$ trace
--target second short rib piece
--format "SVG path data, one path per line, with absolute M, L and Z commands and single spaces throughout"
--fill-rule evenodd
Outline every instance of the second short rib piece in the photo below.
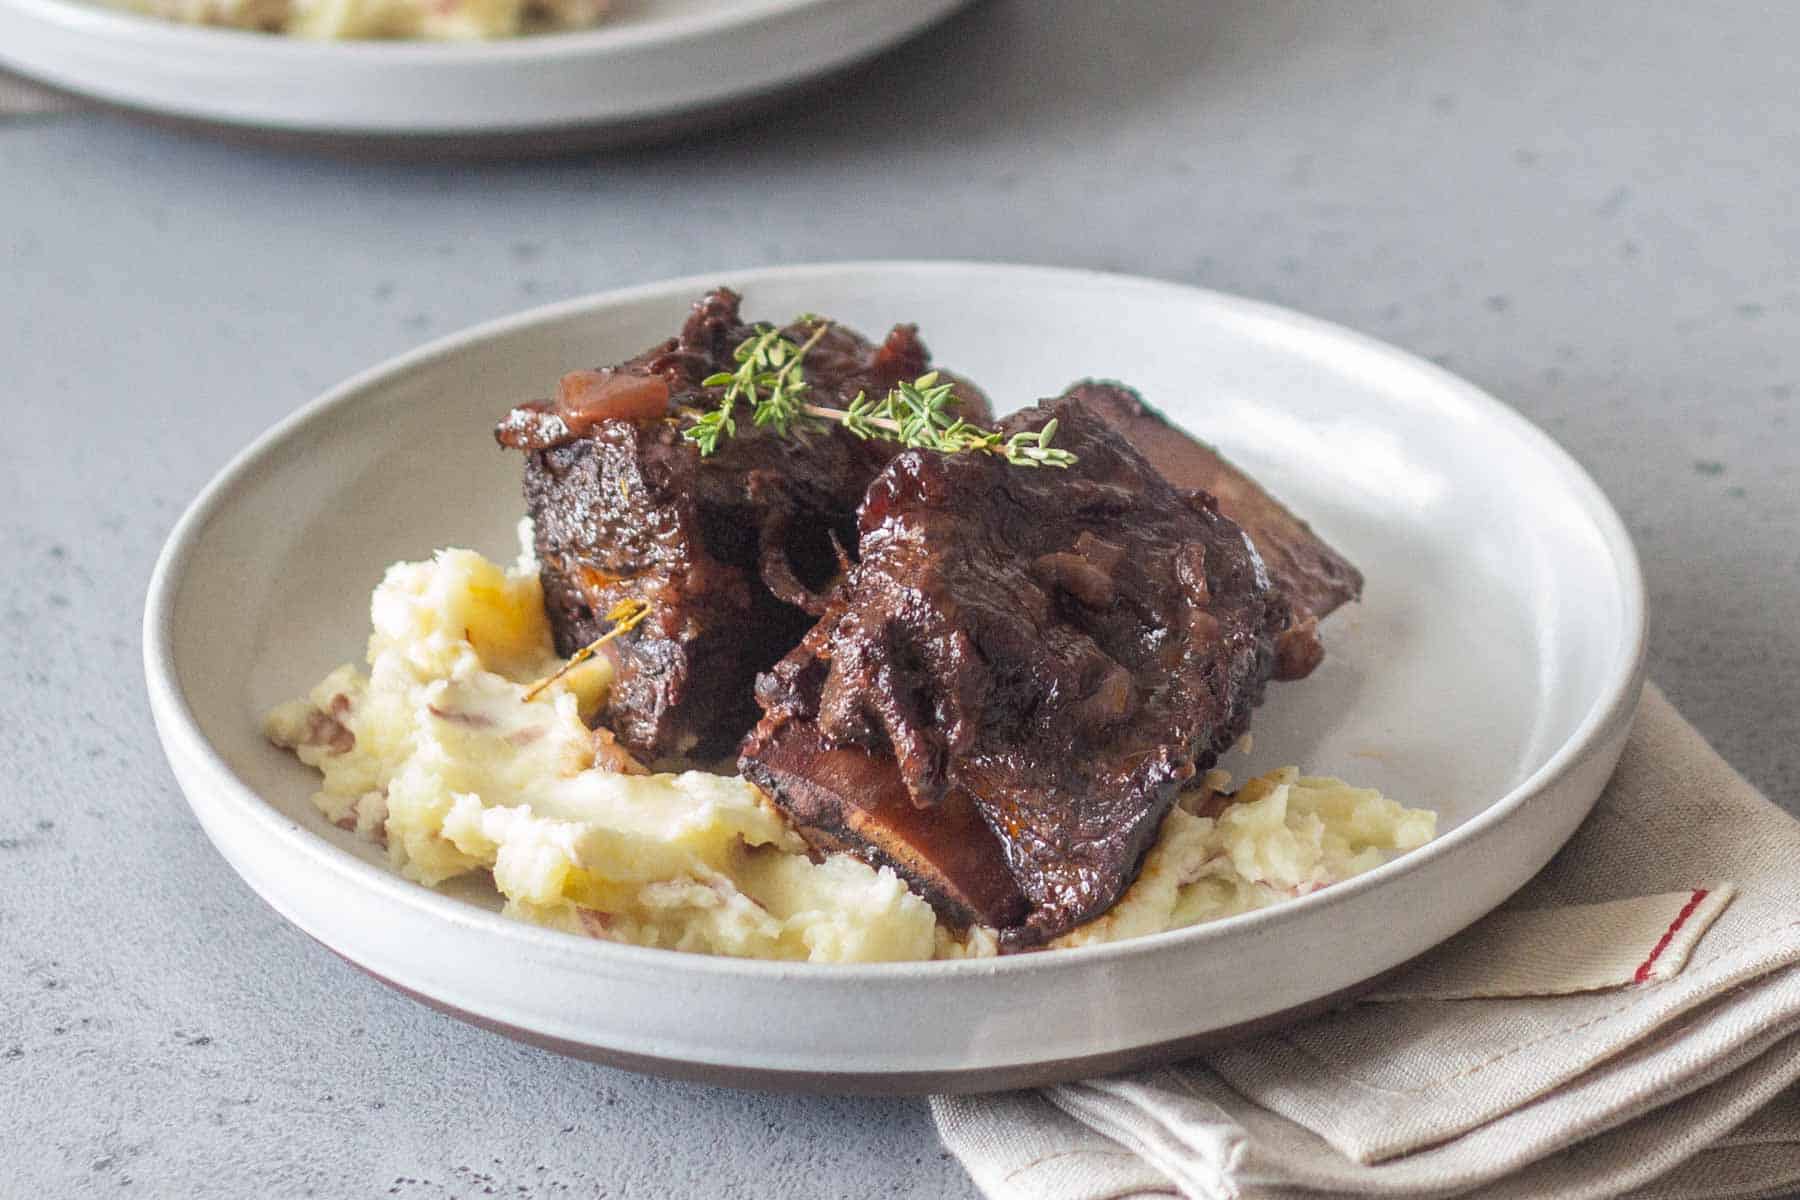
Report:
M 786 810 L 816 847 L 849 850 L 900 872 L 952 922 L 994 924 L 1008 949 L 1037 945 L 1108 909 L 1134 878 L 1181 786 L 1238 739 L 1278 665 L 1277 645 L 1284 637 L 1306 639 L 1240 528 L 1203 493 L 1177 491 L 1127 441 L 1079 401 L 1064 397 L 1015 414 L 1000 425 L 1006 434 L 1060 422 L 1055 444 L 1078 455 L 1069 469 L 1029 469 L 977 454 L 903 453 L 873 483 L 859 513 L 859 560 L 806 640 L 757 683 L 765 716 L 745 744 L 739 766 Z

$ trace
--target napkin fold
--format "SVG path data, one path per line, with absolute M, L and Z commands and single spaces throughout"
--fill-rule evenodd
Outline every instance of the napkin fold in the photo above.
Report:
M 1282 1031 L 1220 1049 L 1191 1062 L 1037 1091 L 932 1100 L 942 1140 L 993 1200 L 1121 1200 L 1128 1197 L 1274 1198 L 1332 1196 L 1432 1198 L 1470 1193 L 1505 1198 L 1642 1196 L 1656 1200 L 1719 1200 L 1780 1195 L 1800 1184 L 1800 824 L 1770 803 L 1720 758 L 1654 687 L 1647 688 L 1620 764 L 1590 818 L 1547 868 L 1504 906 L 1350 1007 Z

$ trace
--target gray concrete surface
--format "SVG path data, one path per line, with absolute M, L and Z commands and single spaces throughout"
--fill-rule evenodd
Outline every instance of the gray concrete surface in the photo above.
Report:
M 961 1196 L 971 1192 L 914 1101 L 769 1098 L 652 1081 L 527 1050 L 424 1011 L 357 974 L 274 917 L 228 870 L 189 817 L 158 751 L 142 696 L 137 639 L 142 590 L 156 550 L 181 507 L 235 448 L 322 387 L 427 337 L 544 300 L 706 268 L 834 257 L 935 256 L 1043 261 L 1152 273 L 1288 304 L 1395 341 L 1471 377 L 1539 421 L 1597 475 L 1640 541 L 1654 602 L 1653 675 L 1747 776 L 1791 808 L 1800 806 L 1800 283 L 1794 193 L 1800 154 L 1800 10 L 1766 4 L 1133 2 L 1011 0 L 982 5 L 856 80 L 746 130 L 597 160 L 474 169 L 354 166 L 213 145 L 86 114 L 0 123 L 0 555 L 0 756 L 0 1195 L 263 1196 Z

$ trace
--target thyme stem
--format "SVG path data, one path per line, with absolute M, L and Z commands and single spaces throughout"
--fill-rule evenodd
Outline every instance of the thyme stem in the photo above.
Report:
M 555 672 L 531 686 L 522 697 L 528 703 L 576 667 L 589 660 L 607 643 L 633 629 L 644 620 L 651 610 L 650 604 L 640 599 L 630 598 L 617 602 L 606 614 L 606 619 L 613 622 L 612 628 L 600 637 L 578 650 Z

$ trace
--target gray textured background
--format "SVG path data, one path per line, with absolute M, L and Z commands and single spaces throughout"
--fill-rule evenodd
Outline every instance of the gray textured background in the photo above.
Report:
M 0 446 L 0 639 L 0 1130 L 0 1194 L 535 1196 L 966 1196 L 916 1102 L 777 1098 L 650 1081 L 525 1049 L 428 1013 L 360 976 L 277 919 L 226 869 L 189 816 L 155 746 L 137 663 L 141 595 L 155 552 L 182 505 L 243 442 L 329 383 L 430 336 L 548 299 L 715 267 L 865 255 L 1000 258 L 1111 268 L 1203 283 L 1333 318 L 1441 361 L 1523 409 L 1587 465 L 1623 512 L 1642 550 L 1653 600 L 1652 673 L 1749 778 L 1792 809 L 1800 804 L 1800 305 L 1794 189 L 1800 146 L 1800 9 L 1774 4 L 1148 2 L 1014 1 L 983 4 L 851 82 L 747 130 L 584 162 L 475 169 L 359 167 L 211 145 L 84 114 L 0 122 L 0 378 L 9 428 Z

